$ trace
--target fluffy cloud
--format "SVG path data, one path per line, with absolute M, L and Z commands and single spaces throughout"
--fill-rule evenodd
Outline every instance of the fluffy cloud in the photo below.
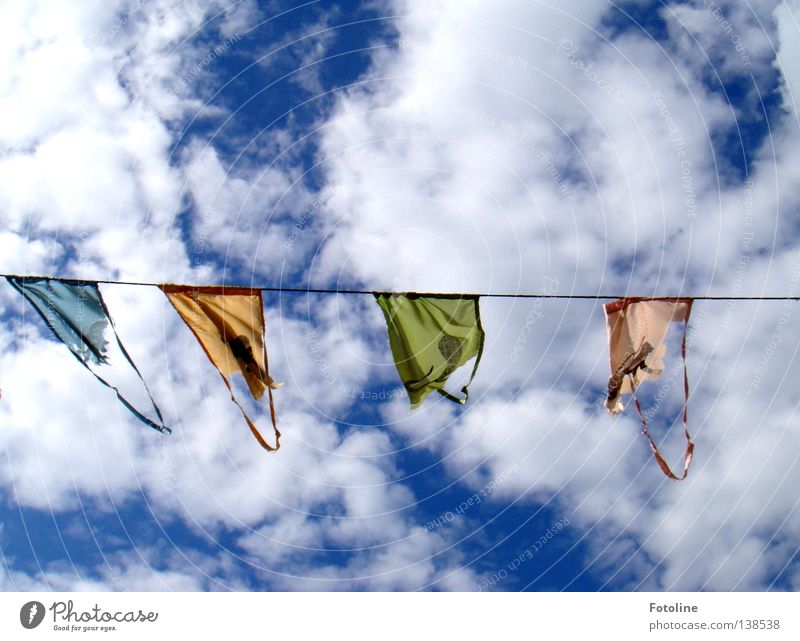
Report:
M 299 355 L 290 368 L 277 348 L 273 369 L 288 372 L 290 386 L 278 393 L 280 417 L 291 443 L 269 460 L 253 442 L 218 376 L 157 290 L 112 287 L 103 289 L 121 336 L 141 368 L 175 433 L 161 438 L 137 422 L 62 347 L 47 339 L 20 300 L 4 289 L 7 321 L 0 338 L 5 350 L 3 386 L 3 483 L 14 503 L 54 514 L 66 514 L 87 504 L 102 514 L 143 500 L 156 522 L 166 528 L 178 521 L 202 536 L 233 536 L 239 551 L 264 570 L 263 583 L 292 588 L 322 579 L 321 585 L 412 589 L 438 578 L 455 586 L 454 576 L 475 576 L 459 569 L 455 553 L 439 557 L 446 538 L 424 532 L 416 523 L 413 491 L 396 481 L 390 437 L 372 428 L 341 432 L 325 413 L 340 410 L 352 399 L 342 394 L 342 385 L 363 386 L 368 375 L 360 365 L 370 359 L 367 344 L 349 344 L 344 359 L 340 311 L 326 301 L 307 316 L 315 325 L 288 318 L 269 331 L 274 344 Z M 64 273 L 207 282 L 219 277 L 214 266 L 239 255 L 254 254 L 262 265 L 276 265 L 274 246 L 281 246 L 294 269 L 304 261 L 312 234 L 290 233 L 298 210 L 313 212 L 323 203 L 297 184 L 299 173 L 251 163 L 230 167 L 213 144 L 198 137 L 182 141 L 177 125 L 191 118 L 212 118 L 225 114 L 206 106 L 207 82 L 214 79 L 208 25 L 223 38 L 239 38 L 258 19 L 256 5 L 190 2 L 107 3 L 100 12 L 62 1 L 8 9 L 2 23 L 17 30 L 4 39 L 2 63 L 8 72 L 0 99 L 10 117 L 0 132 L 4 153 L 1 167 L 3 270 L 19 273 Z M 102 566 L 46 564 L 40 577 L 9 568 L 2 584 L 18 589 L 242 589 L 250 585 L 224 552 L 205 554 L 164 542 L 153 550 L 137 544 L 135 557 L 124 551 L 108 553 Z M 265 202 L 276 208 L 285 225 L 263 235 Z M 353 559 L 341 568 L 316 558 L 330 547 Z M 330 362 L 337 386 L 319 378 L 319 363 Z M 124 386 L 137 386 L 133 371 L 120 373 Z M 100 536 L 103 550 L 118 545 Z M 281 316 L 268 306 L 268 322 Z M 347 326 L 355 322 L 355 310 L 348 311 Z M 252 408 L 266 426 L 263 409 Z
M 313 136 L 324 185 L 312 185 L 291 159 L 292 131 L 280 130 L 263 142 L 282 162 L 266 162 L 256 153 L 232 159 L 223 141 L 183 126 L 231 115 L 208 101 L 220 80 L 209 52 L 226 39 L 245 37 L 260 15 L 255 3 L 106 3 L 100 11 L 65 1 L 6 8 L 2 24 L 16 32 L 0 39 L 1 103 L 9 117 L 0 126 L 0 242 L 3 270 L 210 282 L 226 269 L 272 280 L 300 273 L 312 283 L 364 282 L 373 289 L 579 293 L 793 293 L 800 281 L 793 223 L 786 214 L 797 204 L 797 72 L 792 54 L 798 8 L 791 3 L 720 4 L 732 33 L 704 1 L 662 9 L 666 35 L 659 42 L 637 28 L 621 29 L 605 4 L 568 1 L 554 7 L 507 0 L 499 2 L 390 2 L 398 46 L 374 49 L 370 70 L 321 117 Z M 178 524 L 220 549 L 184 551 L 178 542 L 141 548 L 138 562 L 120 552 L 78 574 L 56 563 L 34 578 L 11 568 L 0 581 L 17 589 L 243 589 L 253 584 L 288 589 L 474 589 L 481 577 L 457 542 L 466 532 L 423 528 L 404 450 L 431 456 L 468 492 L 503 474 L 489 502 L 553 507 L 569 515 L 589 544 L 585 569 L 613 585 L 650 589 L 763 589 L 792 561 L 800 522 L 793 490 L 798 482 L 796 392 L 791 385 L 798 335 L 795 308 L 778 303 L 696 303 L 689 357 L 691 380 L 690 427 L 699 445 L 690 479 L 676 486 L 660 477 L 631 414 L 611 421 L 599 404 L 608 369 L 600 303 L 588 301 L 483 300 L 482 313 L 489 341 L 467 412 L 436 398 L 410 416 L 397 387 L 379 310 L 370 299 L 269 297 L 266 312 L 272 370 L 288 384 L 276 394 L 285 437 L 281 455 L 268 458 L 254 445 L 215 371 L 157 290 L 107 288 L 107 297 L 120 332 L 176 431 L 170 439 L 156 436 L 126 414 L 62 348 L 44 339 L 8 292 L 1 294 L 9 321 L 0 332 L 4 355 L 2 414 L 3 485 L 18 504 L 60 514 L 82 504 L 125 506 L 142 500 L 159 525 Z M 780 71 L 784 111 L 768 114 L 772 134 L 750 149 L 747 183 L 722 140 L 735 139 Z M 662 419 L 654 427 L 671 461 L 680 458 L 679 426 Z M 731 105 L 721 87 L 749 76 L 759 80 Z M 676 385 L 662 407 L 663 416 L 678 416 L 681 397 Z M 366 405 L 361 394 L 379 388 L 394 400 Z M 746 66 L 730 36 L 735 29 L 750 57 Z M 317 75 L 297 80 L 307 91 L 320 89 Z M 300 57 L 323 56 L 328 37 Z M 382 428 L 360 424 L 367 414 Z
M 797 118 L 788 97 L 794 81 L 791 54 L 794 15 L 787 4 L 776 11 L 777 31 L 772 29 L 774 3 L 757 3 L 749 13 L 724 2 L 731 29 L 706 2 L 663 9 L 669 37 L 664 44 L 633 28 L 611 38 L 601 15 L 584 3 L 557 14 L 551 8 L 510 3 L 489 7 L 440 2 L 429 12 L 410 2 L 399 26 L 399 50 L 377 58 L 370 76 L 386 80 L 351 90 L 339 103 L 321 143 L 330 185 L 337 185 L 329 216 L 338 223 L 312 276 L 329 283 L 345 268 L 373 286 L 400 290 L 543 291 L 556 282 L 557 292 L 706 293 L 793 293 L 797 286 L 797 252 L 775 238 L 789 223 L 781 213 L 796 200 L 793 154 Z M 388 405 L 383 415 L 396 433 L 439 454 L 456 476 L 480 467 L 489 475 L 516 463 L 521 468 L 495 496 L 532 501 L 554 500 L 593 532 L 592 545 L 599 557 L 588 566 L 611 572 L 599 559 L 613 550 L 632 587 L 679 589 L 757 589 L 768 585 L 793 556 L 792 536 L 799 523 L 791 486 L 800 470 L 791 449 L 796 395 L 788 384 L 796 350 L 775 348 L 797 343 L 793 306 L 779 303 L 697 303 L 689 362 L 693 389 L 690 416 L 698 447 L 693 475 L 680 487 L 662 482 L 631 415 L 612 423 L 595 402 L 607 375 L 602 318 L 598 305 L 583 302 L 531 304 L 484 301 L 484 323 L 492 340 L 475 383 L 475 404 L 460 418 L 435 408 L 408 420 L 400 401 Z M 749 154 L 748 180 L 738 176 L 720 142 L 750 125 L 775 58 L 778 33 L 788 115 L 770 114 L 773 135 Z M 760 74 L 751 94 L 729 105 L 720 84 L 751 73 Z M 678 424 L 664 444 L 672 461 L 680 460 Z M 673 392 L 663 415 L 679 416 L 679 397 Z M 737 43 L 746 46 L 750 61 L 734 60 Z M 523 382 L 526 390 L 509 397 Z

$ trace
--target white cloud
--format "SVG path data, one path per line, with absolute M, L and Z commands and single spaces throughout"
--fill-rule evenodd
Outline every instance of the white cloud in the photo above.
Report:
M 777 135 L 766 140 L 748 186 L 738 182 L 710 142 L 713 136 L 736 135 L 740 115 L 707 87 L 689 42 L 677 22 L 670 23 L 670 50 L 634 30 L 609 43 L 599 36 L 598 13 L 582 4 L 556 16 L 550 8 L 508 3 L 490 11 L 504 20 L 486 23 L 486 7 L 441 2 L 430 12 L 413 3 L 399 27 L 400 52 L 378 58 L 370 76 L 386 79 L 366 89 L 354 88 L 341 100 L 322 139 L 330 185 L 340 186 L 329 215 L 339 222 L 314 276 L 323 283 L 346 269 L 374 287 L 429 291 L 538 291 L 549 277 L 559 281 L 558 293 L 629 292 L 635 294 L 722 291 L 779 293 L 789 290 L 795 257 L 774 241 L 780 210 L 794 202 L 792 145 L 780 142 L 785 129 L 795 129 L 795 114 L 777 124 Z M 696 304 L 696 338 L 689 355 L 693 396 L 689 420 L 698 445 L 691 478 L 681 486 L 663 482 L 631 415 L 614 423 L 594 403 L 607 375 L 602 315 L 597 304 L 546 302 L 516 363 L 508 363 L 532 304 L 484 301 L 484 321 L 492 341 L 472 390 L 474 403 L 459 419 L 438 407 L 407 419 L 400 400 L 387 407 L 385 417 L 399 435 L 439 453 L 456 476 L 478 467 L 491 474 L 517 463 L 520 468 L 495 496 L 555 501 L 582 525 L 601 524 L 591 546 L 605 556 L 609 542 L 632 575 L 630 586 L 677 589 L 759 589 L 792 553 L 767 542 L 789 542 L 798 519 L 789 480 L 799 472 L 789 447 L 794 395 L 787 381 L 795 359 L 794 349 L 772 354 L 759 390 L 746 394 L 756 378 L 754 370 L 775 331 L 782 332 L 782 345 L 795 345 L 798 337 L 788 324 L 776 330 L 781 304 Z M 739 11 L 731 17 L 752 55 L 754 70 L 763 72 L 773 59 L 769 15 L 773 5 L 765 3 L 749 14 Z M 719 28 L 699 8 L 680 7 L 674 12 L 706 47 L 721 47 Z M 681 460 L 679 425 L 675 425 L 664 445 L 671 462 Z M 726 62 L 718 71 L 725 77 L 743 73 Z M 524 392 L 510 401 L 507 393 L 524 381 Z M 663 409 L 678 416 L 677 394 Z M 777 143 L 778 186 L 770 144 Z M 623 547 L 632 536 L 642 552 Z M 784 17 L 778 31 L 792 30 Z M 664 569 L 652 576 L 652 561 Z M 507 64 L 518 57 L 531 65 Z
M 214 280 L 209 260 L 194 260 L 201 233 L 218 254 L 255 252 L 263 241 L 264 264 L 273 263 L 272 244 L 286 242 L 293 218 L 274 239 L 260 237 L 265 203 L 281 208 L 284 221 L 302 204 L 313 214 L 322 205 L 293 184 L 297 176 L 259 167 L 231 173 L 212 146 L 192 142 L 178 159 L 170 156 L 175 140 L 174 123 L 200 110 L 205 117 L 217 113 L 203 107 L 204 83 L 215 74 L 203 45 L 188 42 L 214 19 L 222 37 L 238 36 L 258 16 L 253 2 L 215 17 L 224 4 L 192 2 L 105 5 L 102 12 L 65 2 L 32 4 L 24 10 L 8 8 L 2 24 L 13 26 L 0 57 L 8 74 L 0 100 L 12 117 L 0 131 L 0 141 L 6 150 L 0 169 L 5 270 L 32 273 L 62 272 L 61 260 L 72 273 L 201 282 Z M 271 541 L 241 534 L 242 548 L 258 559 L 276 546 L 292 549 L 301 544 L 359 549 L 374 544 L 386 548 L 375 558 L 398 585 L 415 586 L 402 567 L 391 567 L 393 541 L 404 544 L 415 499 L 406 485 L 395 482 L 389 438 L 375 430 L 354 430 L 340 436 L 331 421 L 315 419 L 309 399 L 331 409 L 344 406 L 339 389 L 319 384 L 315 363 L 290 370 L 277 348 L 272 370 L 291 374 L 293 383 L 276 394 L 285 441 L 280 456 L 269 457 L 256 446 L 218 376 L 157 290 L 103 288 L 121 335 L 175 430 L 172 437 L 160 437 L 136 421 L 66 351 L 31 326 L 31 309 L 25 309 L 26 324 L 4 327 L 3 423 L 4 481 L 18 504 L 58 513 L 74 509 L 80 500 L 121 507 L 143 491 L 158 522 L 181 520 L 199 532 L 270 532 Z M 139 564 L 123 554 L 81 574 L 55 563 L 38 579 L 14 571 L 5 579 L 18 589 L 210 589 L 218 575 L 233 576 L 222 552 L 214 562 L 205 560 L 211 581 L 186 572 L 176 563 L 166 569 L 139 547 L 152 562 Z M 316 353 L 336 364 L 336 375 L 357 386 L 365 380 L 358 363 L 369 358 L 366 346 L 348 345 L 350 356 L 342 360 L 343 335 L 336 325 L 337 311 L 325 303 L 319 318 L 331 327 L 320 332 Z M 174 227 L 186 190 L 197 207 L 187 247 Z M 301 323 L 286 320 L 287 352 L 309 346 Z M 289 259 L 301 264 L 308 239 L 297 233 Z M 416 564 L 426 581 L 440 564 L 422 557 Z M 269 336 L 280 337 L 281 326 L 268 308 Z M 2 297 L 21 312 L 21 301 L 6 291 Z M 221 581 L 229 588 L 246 587 L 240 578 Z M 122 378 L 136 386 L 132 371 Z M 268 425 L 261 407 L 258 422 Z M 174 81 L 187 80 L 176 92 Z
M 796 6 L 782 5 L 768 21 L 774 3 L 758 3 L 755 15 L 726 4 L 760 74 L 774 61 L 768 43 L 779 40 L 785 111 L 755 157 L 751 186 L 740 185 L 709 142 L 710 136 L 735 135 L 739 114 L 705 83 L 689 33 L 714 55 L 729 45 L 698 2 L 668 14 L 669 48 L 633 31 L 610 42 L 604 37 L 603 3 L 564 2 L 555 7 L 510 1 L 494 2 L 393 2 L 401 48 L 376 51 L 365 82 L 346 91 L 316 137 L 327 183 L 319 194 L 309 193 L 299 171 L 247 158 L 232 163 L 213 142 L 192 138 L 177 157 L 171 155 L 183 121 L 223 115 L 204 105 L 216 71 L 204 36 L 230 38 L 246 31 L 259 13 L 252 2 L 220 15 L 226 3 L 150 2 L 135 9 L 122 3 L 93 10 L 65 2 L 6 7 L 2 24 L 12 31 L 0 40 L 0 103 L 12 117 L 0 124 L 0 200 L 4 270 L 49 272 L 66 263 L 71 273 L 206 282 L 219 276 L 203 254 L 253 258 L 236 268 L 270 279 L 305 268 L 312 283 L 363 281 L 375 289 L 412 290 L 606 292 L 783 292 L 796 285 L 797 255 L 783 245 L 797 235 L 786 213 L 796 204 L 797 81 L 792 54 Z M 689 360 L 692 390 L 690 419 L 698 450 L 689 481 L 674 486 L 660 477 L 632 414 L 612 422 L 597 404 L 607 373 L 602 314 L 597 302 L 482 301 L 488 345 L 466 412 L 435 399 L 410 416 L 402 395 L 379 409 L 387 430 L 347 424 L 353 406 L 372 412 L 359 394 L 378 385 L 397 390 L 379 309 L 371 299 L 270 299 L 265 312 L 272 371 L 287 383 L 276 395 L 285 448 L 269 458 L 256 446 L 211 365 L 157 291 L 109 288 L 107 296 L 122 335 L 176 431 L 162 439 L 130 417 L 65 351 L 30 328 L 0 330 L 3 347 L 3 481 L 19 504 L 57 512 L 74 508 L 78 498 L 122 505 L 142 491 L 159 524 L 179 520 L 205 538 L 229 534 L 267 585 L 287 589 L 475 589 L 480 578 L 453 543 L 456 530 L 427 531 L 417 520 L 414 492 L 397 467 L 397 442 L 440 457 L 450 475 L 471 488 L 514 468 L 488 500 L 557 507 L 589 534 L 588 570 L 645 589 L 763 589 L 793 554 L 800 519 L 796 506 L 796 394 L 791 385 L 798 336 L 793 317 L 781 325 L 782 304 L 697 304 Z M 0 581 L 17 589 L 207 589 L 248 587 L 236 561 L 227 553 L 193 556 L 194 572 L 168 547 L 142 551 L 141 563 L 119 554 L 82 577 L 56 564 L 35 578 L 13 570 Z M 671 462 L 679 460 L 682 446 L 676 424 L 663 444 Z M 742 72 L 729 59 L 717 69 L 727 78 Z M 265 143 L 278 149 L 292 138 L 282 131 Z M 177 228 L 176 215 L 190 205 L 186 229 Z M 678 389 L 663 410 L 677 416 Z M 325 551 L 343 550 L 340 564 L 331 562 Z

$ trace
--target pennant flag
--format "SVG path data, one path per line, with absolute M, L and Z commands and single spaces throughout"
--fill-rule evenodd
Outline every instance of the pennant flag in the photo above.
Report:
M 272 452 L 280 448 L 280 433 L 277 427 L 272 389 L 279 387 L 269 375 L 265 338 L 265 328 L 261 290 L 256 289 L 224 287 L 193 287 L 173 285 L 160 285 L 170 302 L 198 340 L 212 364 L 216 367 L 225 382 L 233 401 L 239 408 L 253 435 L 263 448 Z M 228 377 L 237 372 L 243 375 L 253 398 L 258 401 L 267 392 L 272 423 L 276 441 L 274 447 L 266 442 L 235 396 Z
M 686 331 L 693 301 L 687 298 L 651 299 L 624 298 L 604 305 L 609 343 L 611 373 L 605 406 L 613 416 L 625 409 L 619 398 L 624 394 L 633 394 L 634 403 L 640 418 L 644 434 L 662 471 L 672 480 L 683 480 L 687 475 L 694 447 L 687 428 L 687 407 L 689 391 L 686 363 Z M 672 321 L 684 323 L 681 353 L 683 361 L 685 401 L 683 411 L 684 434 L 687 442 L 684 458 L 684 469 L 682 477 L 677 477 L 663 458 L 648 431 L 648 424 L 635 393 L 641 382 L 659 379 L 664 370 L 663 359 L 666 352 L 665 339 Z
M 87 283 L 76 281 L 8 276 L 6 280 L 31 303 L 57 338 L 63 342 L 73 354 L 100 382 L 114 391 L 121 402 L 130 412 L 147 425 L 164 433 L 171 433 L 170 429 L 164 426 L 161 413 L 139 371 L 120 340 L 110 315 L 96 283 Z M 140 380 L 155 412 L 158 421 L 148 418 L 122 395 L 117 387 L 106 380 L 116 364 L 124 359 L 133 368 Z
M 387 323 L 390 345 L 398 373 L 407 391 L 412 408 L 417 408 L 429 393 L 435 390 L 452 401 L 463 404 L 467 401 L 469 385 L 475 376 L 483 350 L 485 336 L 480 321 L 478 296 L 468 297 L 457 295 L 430 295 L 374 293 L 377 302 L 383 311 Z M 443 389 L 449 375 L 474 357 L 476 360 L 469 380 L 462 390 L 463 398 L 458 398 Z

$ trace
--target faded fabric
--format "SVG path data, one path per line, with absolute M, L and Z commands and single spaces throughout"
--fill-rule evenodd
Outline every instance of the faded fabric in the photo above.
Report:
M 376 293 L 375 298 L 384 313 L 387 324 L 390 345 L 398 373 L 407 391 L 412 408 L 418 407 L 430 392 L 435 390 L 452 401 L 463 404 L 468 399 L 468 387 L 475 375 L 482 353 L 485 337 L 480 320 L 478 297 L 439 295 L 420 296 L 413 294 Z M 463 398 L 459 398 L 443 389 L 449 375 L 473 358 L 476 359 L 469 381 L 462 389 Z
M 272 390 L 278 387 L 269 376 L 267 354 L 265 344 L 265 329 L 261 291 L 256 289 L 221 287 L 193 287 L 173 285 L 161 285 L 162 289 L 170 302 L 198 340 L 212 364 L 217 368 L 255 438 L 267 451 L 276 451 L 280 446 L 280 433 L 277 427 Z M 237 372 L 243 376 L 254 399 L 259 400 L 268 392 L 270 412 L 276 441 L 274 447 L 267 443 L 235 397 L 229 378 Z
M 7 281 L 31 303 L 57 338 L 67 346 L 72 353 L 102 384 L 114 390 L 121 403 L 142 422 L 159 431 L 169 433 L 170 429 L 164 426 L 161 413 L 139 371 L 121 342 L 114 327 L 113 322 L 96 283 L 42 278 L 7 277 Z M 121 362 L 125 360 L 138 376 L 155 413 L 155 418 L 149 418 L 122 395 L 118 387 L 108 382 L 116 367 L 124 367 Z
M 625 298 L 604 305 L 608 336 L 611 373 L 605 405 L 611 414 L 618 414 L 625 408 L 620 399 L 623 394 L 633 394 L 634 404 L 640 417 L 643 432 L 662 471 L 672 480 L 682 480 L 686 477 L 693 454 L 694 446 L 688 432 L 687 404 L 689 391 L 686 364 L 686 330 L 692 306 L 692 299 L 682 298 L 656 299 L 639 299 Z M 635 393 L 641 383 L 659 378 L 663 374 L 666 349 L 665 341 L 671 322 L 683 322 L 683 337 L 681 353 L 683 359 L 685 400 L 683 410 L 684 433 L 687 444 L 684 456 L 684 474 L 679 477 L 672 472 L 649 433 L 648 424 Z

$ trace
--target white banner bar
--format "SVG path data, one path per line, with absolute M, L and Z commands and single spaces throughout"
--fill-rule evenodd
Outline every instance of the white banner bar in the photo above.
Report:
M 413 638 L 513 639 L 524 638 L 564 638 L 639 639 L 800 639 L 800 595 L 793 593 L 632 593 L 277 593 L 0 593 L 0 639 L 97 638 L 177 641 L 197 634 L 199 639 L 234 639 L 229 635 L 252 634 L 284 640 L 341 638 L 409 641 Z

